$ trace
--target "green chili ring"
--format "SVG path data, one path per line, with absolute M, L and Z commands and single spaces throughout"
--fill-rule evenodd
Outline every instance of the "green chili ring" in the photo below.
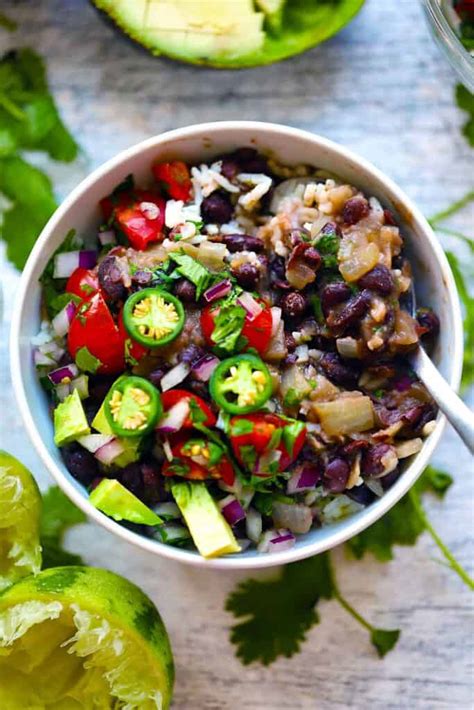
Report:
M 142 436 L 150 431 L 161 417 L 163 412 L 160 394 L 151 382 L 141 377 L 124 375 L 117 379 L 108 392 L 104 402 L 105 415 L 110 426 L 116 435 L 122 437 L 131 437 Z
M 125 303 L 123 311 L 123 319 L 126 330 L 133 340 L 149 348 L 163 347 L 179 336 L 184 326 L 185 320 L 185 313 L 182 303 L 173 295 L 159 288 L 145 288 L 131 295 Z
M 273 386 L 270 373 L 264 362 L 257 356 L 250 354 L 244 354 L 232 357 L 222 361 L 215 369 L 210 379 L 210 393 L 216 404 L 222 409 L 232 414 L 247 414 L 258 410 L 264 405 L 272 394 Z

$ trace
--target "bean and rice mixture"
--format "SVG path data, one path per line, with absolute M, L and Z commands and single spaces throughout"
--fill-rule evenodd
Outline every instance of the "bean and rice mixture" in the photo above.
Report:
M 425 336 L 436 336 L 440 322 L 430 309 L 420 309 L 415 320 L 408 311 L 412 275 L 395 215 L 375 198 L 311 166 L 286 167 L 250 148 L 241 148 L 208 164 L 190 166 L 180 161 L 152 165 L 153 179 L 146 188 L 136 187 L 131 176 L 100 202 L 104 221 L 97 235 L 70 235 L 43 274 L 45 316 L 34 354 L 39 375 L 50 395 L 56 427 L 56 441 L 69 472 L 91 492 L 91 501 L 115 519 L 169 544 L 197 547 L 206 557 L 256 546 L 261 552 L 289 549 L 300 535 L 360 510 L 385 493 L 401 473 L 400 462 L 418 452 L 434 427 L 437 407 L 402 357 Z M 236 544 L 205 552 L 182 501 L 182 484 L 208 495 Z M 118 485 L 133 496 L 125 499 L 135 513 L 113 508 Z M 71 407 L 84 419 L 70 427 Z M 60 431 L 68 407 L 67 433 Z

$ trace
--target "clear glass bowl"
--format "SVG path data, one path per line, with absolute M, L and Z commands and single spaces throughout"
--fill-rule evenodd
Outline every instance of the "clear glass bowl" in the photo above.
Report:
M 463 45 L 456 30 L 457 16 L 452 5 L 452 0 L 423 0 L 425 14 L 435 39 L 456 72 L 460 80 L 470 91 L 474 93 L 474 57 Z

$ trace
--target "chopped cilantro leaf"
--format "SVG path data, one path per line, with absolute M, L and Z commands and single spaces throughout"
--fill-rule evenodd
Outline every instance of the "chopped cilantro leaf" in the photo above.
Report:
M 338 269 L 338 264 L 337 255 L 339 250 L 340 240 L 336 233 L 331 233 L 325 234 L 316 240 L 315 245 L 322 258 L 323 267 L 327 269 Z
M 238 418 L 232 422 L 231 425 L 230 436 L 240 436 L 252 433 L 254 428 L 254 424 L 251 420 L 244 418 Z
M 79 369 L 93 374 L 96 373 L 102 364 L 100 360 L 91 353 L 85 345 L 76 352 L 75 361 Z
M 239 305 L 229 302 L 219 307 L 219 311 L 214 320 L 214 329 L 211 336 L 217 351 L 223 354 L 231 354 L 240 348 L 239 338 L 243 327 L 246 315 L 245 309 Z
M 184 253 L 175 252 L 171 252 L 169 258 L 178 265 L 176 272 L 190 281 L 196 286 L 196 298 L 198 301 L 202 294 L 208 287 L 212 278 L 212 275 L 210 271 L 196 260 Z
M 283 443 L 290 456 L 292 456 L 295 443 L 297 439 L 301 434 L 305 428 L 305 424 L 301 421 L 296 421 L 296 420 L 291 423 L 284 426 L 282 436 Z

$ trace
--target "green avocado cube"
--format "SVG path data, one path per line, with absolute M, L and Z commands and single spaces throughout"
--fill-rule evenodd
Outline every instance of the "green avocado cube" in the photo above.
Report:
M 114 479 L 103 479 L 99 484 L 92 492 L 89 499 L 94 506 L 110 517 L 117 521 L 125 520 L 138 524 L 152 526 L 160 525 L 163 522 L 161 518 L 118 481 Z
M 125 450 L 114 460 L 113 465 L 117 467 L 122 468 L 136 461 L 140 458 L 140 446 L 142 439 L 139 437 L 117 437 Z M 92 428 L 102 434 L 111 435 L 114 433 L 106 417 L 103 403 L 95 416 L 91 424 Z
M 171 490 L 177 504 L 187 524 L 193 540 L 201 555 L 206 558 L 211 558 L 226 554 L 240 552 L 240 548 L 230 526 L 221 513 L 204 483 L 190 483 L 184 482 L 172 484 Z
M 68 397 L 55 408 L 54 413 L 54 439 L 56 446 L 60 447 L 74 441 L 83 436 L 90 434 L 90 430 L 82 404 L 78 391 L 74 390 Z

